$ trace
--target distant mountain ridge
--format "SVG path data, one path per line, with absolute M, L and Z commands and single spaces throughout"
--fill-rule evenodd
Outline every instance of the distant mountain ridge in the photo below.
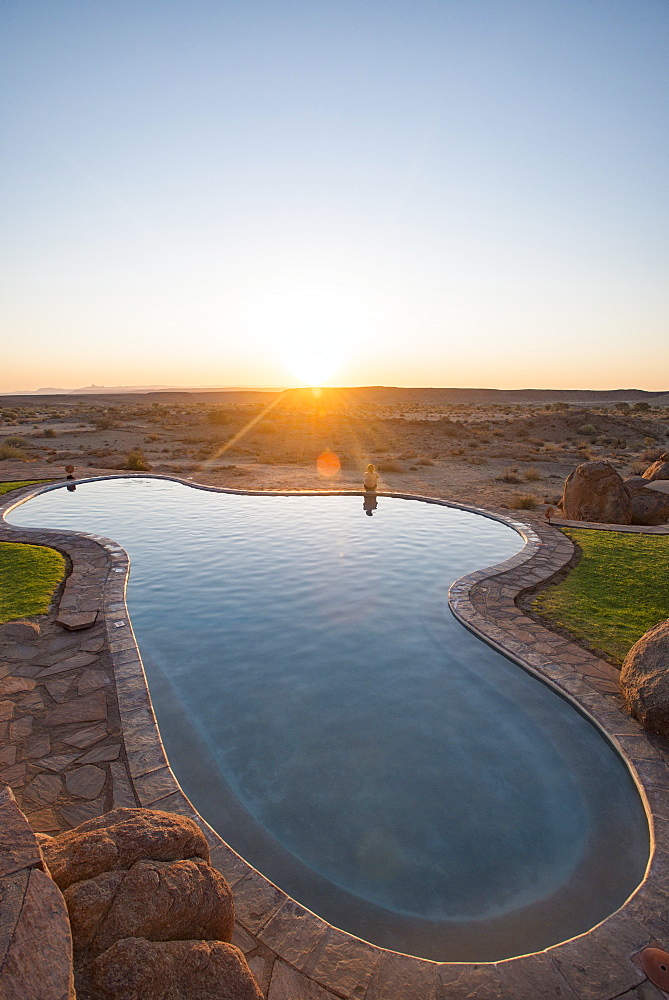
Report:
M 569 403 L 636 402 L 644 401 L 662 405 L 669 405 L 669 392 L 665 390 L 654 391 L 635 389 L 589 390 L 553 389 L 522 389 L 460 388 L 421 388 L 369 386 L 352 388 L 324 388 L 319 391 L 326 398 L 331 394 L 339 394 L 355 401 L 379 404 L 418 403 L 432 404 L 519 403 L 565 402 Z M 299 399 L 314 392 L 310 389 L 286 389 L 283 397 Z
M 354 387 L 292 388 L 260 386 L 190 387 L 134 386 L 105 387 L 94 385 L 74 390 L 47 388 L 17 393 L 1 393 L 0 398 L 23 398 L 41 396 L 46 403 L 48 396 L 55 401 L 60 398 L 95 397 L 101 400 L 120 401 L 119 397 L 143 398 L 149 402 L 168 402 L 235 403 L 249 401 L 267 401 L 282 396 L 285 403 L 313 404 L 315 392 L 323 402 L 346 402 L 393 406 L 423 405 L 442 406 L 464 404 L 531 404 L 559 402 L 584 405 L 602 403 L 629 402 L 646 402 L 662 406 L 669 406 L 669 390 L 614 389 L 608 390 L 456 388 L 371 386 Z
M 181 392 L 236 391 L 266 391 L 281 392 L 286 386 L 214 386 L 188 387 L 164 385 L 146 385 L 104 386 L 93 384 L 89 386 L 72 389 L 67 389 L 55 387 L 44 387 L 33 390 L 23 390 L 6 393 L 0 393 L 0 395 L 81 395 L 98 394 L 103 395 L 127 393 L 141 393 L 170 391 Z

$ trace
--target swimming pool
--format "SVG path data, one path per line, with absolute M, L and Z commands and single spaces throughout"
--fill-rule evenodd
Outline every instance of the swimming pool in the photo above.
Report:
M 385 947 L 452 962 L 493 960 L 543 948 L 588 929 L 620 906 L 642 879 L 648 855 L 648 829 L 642 805 L 625 765 L 599 731 L 555 692 L 467 632 L 448 611 L 447 588 L 456 577 L 510 557 L 522 547 L 522 538 L 504 524 L 455 508 L 384 497 L 369 518 L 360 497 L 246 496 L 200 491 L 166 481 L 134 478 L 79 484 L 75 494 L 59 489 L 42 494 L 10 514 L 11 523 L 97 532 L 113 538 L 128 550 L 132 563 L 127 597 L 161 730 L 175 774 L 200 812 L 238 852 L 286 891 L 330 922 Z

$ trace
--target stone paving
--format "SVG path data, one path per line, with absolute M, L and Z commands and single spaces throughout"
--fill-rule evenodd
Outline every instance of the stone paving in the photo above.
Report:
M 516 607 L 514 597 L 552 575 L 571 559 L 572 545 L 556 528 L 476 509 L 514 526 L 526 539 L 524 551 L 500 566 L 468 575 L 451 586 L 452 612 L 471 630 L 555 687 L 604 730 L 620 750 L 638 786 L 653 832 L 652 856 L 644 883 L 620 910 L 590 932 L 536 954 L 489 964 L 437 963 L 387 951 L 340 931 L 301 906 L 243 861 L 196 812 L 179 787 L 166 759 L 125 601 L 128 560 L 123 548 L 101 536 L 13 528 L 0 521 L 0 539 L 50 545 L 67 554 L 73 566 L 54 614 L 38 619 L 41 631 L 2 629 L 9 636 L 0 640 L 0 778 L 12 788 L 35 829 L 52 834 L 119 805 L 139 805 L 190 815 L 202 828 L 210 844 L 212 864 L 224 874 L 234 893 L 237 921 L 234 941 L 242 950 L 267 1000 L 466 1000 L 538 1000 L 552 996 L 564 1000 L 652 1000 L 661 996 L 633 959 L 649 943 L 669 946 L 669 747 L 659 738 L 648 737 L 622 709 L 615 668 L 539 625 Z M 28 488 L 6 496 L 0 514 L 38 489 Z

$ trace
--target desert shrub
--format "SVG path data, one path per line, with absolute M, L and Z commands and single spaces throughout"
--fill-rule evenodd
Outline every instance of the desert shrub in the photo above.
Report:
M 140 450 L 134 450 L 127 455 L 122 466 L 124 469 L 132 471 L 150 471 L 151 467 L 146 461 L 143 454 Z
M 646 412 L 650 410 L 650 404 L 645 401 L 639 401 L 634 403 L 632 409 L 637 412 Z
M 10 447 L 17 448 L 22 448 L 30 445 L 30 442 L 25 439 L 25 438 L 17 436 L 11 436 L 4 439 L 3 444 Z
M 56 432 L 51 428 L 47 428 L 42 432 L 41 437 L 46 438 L 51 438 L 51 439 L 56 437 Z
M 403 472 L 403 467 L 398 461 L 391 459 L 386 459 L 378 462 L 376 466 L 377 470 L 383 472 Z
M 526 428 L 517 428 L 515 431 L 516 436 L 522 438 L 524 438 L 528 436 L 528 432 Z
M 540 501 L 537 497 L 531 494 L 517 494 L 509 500 L 509 505 L 511 509 L 533 509 L 538 506 Z
M 416 466 L 434 466 L 434 461 L 429 458 L 419 458 L 416 462 Z
M 105 417 L 100 417 L 93 420 L 93 423 L 97 430 L 106 430 L 110 429 L 114 427 L 114 421 L 110 417 L 104 416 Z
M 630 404 L 626 402 L 617 402 L 614 407 L 617 411 L 621 412 L 625 412 L 630 410 Z
M 509 467 L 502 472 L 502 473 L 498 478 L 499 481 L 516 484 L 521 482 L 521 480 L 517 473 L 518 473 L 518 469 L 515 467 Z
M 526 481 L 538 481 L 542 479 L 542 473 L 534 467 L 530 465 L 524 472 L 524 477 Z
M 26 454 L 21 450 L 5 443 L 5 444 L 0 445 L 0 461 L 7 460 L 15 460 L 22 461 L 26 460 Z
M 230 412 L 224 409 L 211 410 L 207 415 L 208 422 L 213 425 L 223 425 L 231 422 L 232 416 Z
M 577 428 L 577 433 L 583 435 L 589 435 L 597 433 L 596 428 L 592 423 L 587 423 L 582 425 Z
M 649 463 L 645 461 L 641 460 L 634 460 L 630 465 L 630 472 L 634 475 L 641 475 L 645 472 L 648 467 Z
M 658 460 L 666 452 L 660 448 L 656 448 L 645 451 L 641 454 L 639 460 L 645 462 L 649 465 Z
M 488 464 L 488 459 L 483 456 L 472 456 L 470 459 L 470 463 L 474 465 L 480 466 Z

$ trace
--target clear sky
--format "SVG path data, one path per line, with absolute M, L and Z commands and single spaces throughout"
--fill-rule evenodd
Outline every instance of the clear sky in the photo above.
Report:
M 1 213 L 0 391 L 97 384 L 365 384 L 522 387 L 669 388 L 669 2 L 663 0 L 23 0 L 0 3 Z

